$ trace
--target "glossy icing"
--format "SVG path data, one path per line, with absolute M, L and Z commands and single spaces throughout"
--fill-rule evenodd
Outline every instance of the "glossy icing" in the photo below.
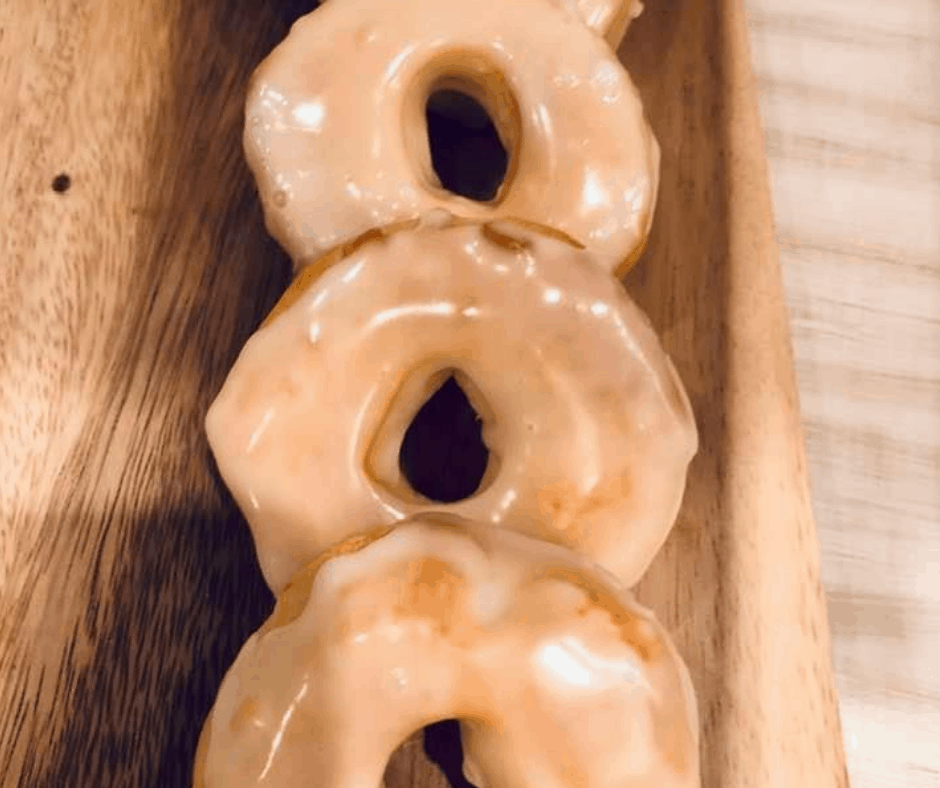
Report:
M 257 71 L 247 96 L 245 150 L 260 191 L 268 227 L 293 258 L 300 275 L 243 351 L 207 417 L 207 433 L 222 475 L 251 526 L 262 571 L 279 599 L 272 617 L 248 640 L 226 677 L 202 734 L 193 781 L 197 788 L 379 787 L 390 753 L 419 728 L 442 718 L 461 718 L 466 776 L 479 788 L 686 788 L 699 785 L 697 706 L 687 672 L 663 628 L 626 591 L 646 569 L 674 521 L 698 438 L 688 398 L 650 323 L 615 280 L 643 251 L 657 193 L 659 153 L 632 82 L 612 52 L 642 7 L 638 0 L 490 0 L 443 4 L 433 0 L 331 0 L 300 21 Z M 398 454 L 405 431 L 428 396 L 453 374 L 481 418 L 490 462 L 477 493 L 452 505 L 431 502 L 413 490 L 399 469 Z M 506 176 L 492 201 L 472 201 L 443 189 L 432 166 L 425 109 L 430 94 L 445 89 L 464 92 L 484 105 L 509 156 Z
M 664 541 L 681 501 L 687 466 L 697 447 L 696 429 L 686 394 L 651 325 L 617 280 L 597 266 L 592 255 L 561 240 L 513 223 L 452 225 L 439 213 L 416 227 L 373 237 L 303 290 L 286 295 L 287 307 L 248 341 L 208 414 L 207 433 L 221 473 L 251 526 L 261 566 L 271 588 L 277 593 L 299 568 L 361 527 L 392 523 L 427 510 L 449 511 L 477 521 L 513 528 L 586 554 L 632 586 Z M 412 490 L 398 468 L 398 452 L 405 431 L 424 401 L 454 371 L 483 422 L 483 440 L 490 451 L 490 463 L 478 493 L 454 504 L 433 503 Z
M 347 788 L 379 787 L 388 756 L 410 733 L 435 720 L 454 717 L 462 719 L 466 770 L 479 788 L 564 788 L 574 785 L 608 788 L 689 788 L 698 784 L 698 749 L 695 700 L 687 672 L 663 628 L 615 580 L 566 549 L 446 515 L 425 515 L 336 550 L 300 573 L 280 598 L 273 616 L 246 644 L 226 676 L 200 742 L 195 781 L 196 788 L 247 788 L 260 785 Z
M 244 150 L 260 190 L 268 228 L 300 267 L 369 229 L 411 219 L 438 207 L 482 221 L 512 216 L 557 227 L 589 248 L 609 270 L 624 271 L 641 252 L 648 233 L 658 185 L 659 148 L 648 125 L 636 89 L 604 36 L 617 41 L 640 4 L 613 0 L 493 0 L 443 4 L 435 0 L 331 0 L 295 23 L 289 35 L 258 68 L 248 93 Z M 445 88 L 459 90 L 478 100 L 488 112 L 509 155 L 509 171 L 493 201 L 475 202 L 442 189 L 431 163 L 424 108 L 432 91 Z

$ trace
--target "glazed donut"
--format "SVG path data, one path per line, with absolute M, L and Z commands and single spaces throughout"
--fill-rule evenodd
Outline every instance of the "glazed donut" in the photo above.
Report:
M 586 554 L 632 586 L 663 542 L 675 518 L 683 493 L 687 466 L 697 447 L 697 435 L 687 396 L 651 325 L 617 280 L 598 267 L 592 255 L 560 237 L 512 223 L 454 223 L 440 213 L 407 230 L 386 235 L 373 234 L 348 257 L 334 264 L 304 291 L 290 290 L 278 315 L 248 341 L 209 412 L 206 430 L 222 476 L 249 522 L 265 579 L 276 594 L 300 567 L 349 534 L 350 523 L 392 523 L 424 511 L 439 509 L 491 524 L 502 524 Z M 398 468 L 399 448 L 406 430 L 426 399 L 453 374 L 482 420 L 482 438 L 491 455 L 478 492 L 453 504 L 434 503 L 413 490 Z
M 239 788 L 263 784 L 289 788 L 315 784 L 329 788 L 379 787 L 388 757 L 412 732 L 440 719 L 461 719 L 466 776 L 479 788 L 689 788 L 700 783 L 696 703 L 688 673 L 664 629 L 614 581 L 567 550 L 455 517 L 430 514 L 340 546 L 301 573 L 282 595 L 271 618 L 247 642 L 224 679 L 214 707 L 203 728 L 195 770 L 195 788 Z
M 362 232 L 416 217 L 438 207 L 481 221 L 514 217 L 555 227 L 584 244 L 608 270 L 622 272 L 641 253 L 649 230 L 658 184 L 659 148 L 644 117 L 640 96 L 603 35 L 620 35 L 635 3 L 611 0 L 486 0 L 446 4 L 433 0 L 331 0 L 295 23 L 289 35 L 256 70 L 247 96 L 245 142 L 246 156 L 257 182 L 268 229 L 301 267 Z M 509 158 L 505 178 L 492 201 L 476 202 L 443 189 L 432 165 L 424 108 L 432 92 L 456 89 L 478 101 L 491 117 Z

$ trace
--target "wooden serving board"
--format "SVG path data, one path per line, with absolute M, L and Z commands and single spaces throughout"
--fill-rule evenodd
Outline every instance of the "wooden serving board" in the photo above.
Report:
M 6 0 L 0 12 L 0 672 L 0 786 L 186 787 L 199 730 L 227 665 L 271 608 L 244 524 L 213 467 L 202 428 L 204 413 L 241 347 L 288 282 L 289 262 L 264 231 L 256 195 L 241 153 L 242 102 L 248 75 L 304 8 L 279 0 L 101 0 L 97 2 Z M 663 150 L 662 188 L 650 247 L 626 284 L 656 324 L 688 388 L 699 422 L 702 448 L 692 467 L 685 504 L 673 536 L 638 591 L 671 630 L 691 670 L 700 703 L 704 786 L 737 788 L 846 785 L 815 534 L 810 513 L 792 361 L 741 0 L 651 0 L 620 50 L 640 88 Z M 386 775 L 390 788 L 441 783 L 416 737 L 398 751 Z

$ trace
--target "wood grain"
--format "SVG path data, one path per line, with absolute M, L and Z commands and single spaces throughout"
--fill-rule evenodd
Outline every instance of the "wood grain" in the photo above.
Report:
M 806 477 L 786 312 L 783 299 L 743 7 L 738 3 L 722 3 L 718 13 L 700 3 L 651 5 L 646 20 L 649 39 L 639 24 L 621 51 L 640 85 L 663 151 L 663 190 L 647 257 L 630 288 L 658 326 L 689 390 L 699 424 L 703 449 L 693 465 L 686 500 L 674 534 L 640 588 L 640 595 L 666 620 L 689 663 L 700 699 L 705 785 L 845 785 L 846 780 L 828 646 L 828 633 Z
M 288 262 L 267 237 L 239 146 L 244 88 L 249 73 L 299 9 L 274 3 L 173 0 L 87 4 L 9 0 L 0 11 L 2 269 L 0 283 L 0 701 L 10 711 L 0 723 L 0 786 L 186 786 L 198 731 L 226 666 L 270 608 L 244 524 L 215 472 L 202 433 L 203 414 L 239 349 L 287 281 Z M 639 591 L 673 633 L 692 671 L 700 701 L 705 786 L 844 786 L 845 776 L 816 543 L 809 507 L 792 364 L 743 12 L 737 1 L 653 0 L 620 51 L 639 84 L 663 150 L 663 186 L 650 248 L 627 285 L 652 317 L 689 388 L 703 437 L 678 527 Z M 412 739 L 389 764 L 388 785 L 440 786 L 441 778 Z M 68 192 L 54 193 L 50 184 L 60 171 L 72 177 Z
M 2 100 L 0 204 L 3 223 L 0 287 L 0 688 L 0 783 L 4 786 L 185 786 L 199 729 L 223 670 L 271 604 L 253 559 L 250 540 L 210 461 L 202 427 L 205 410 L 245 339 L 287 281 L 288 263 L 266 236 L 240 149 L 241 100 L 251 68 L 286 30 L 285 21 L 266 4 L 73 2 L 4 3 L 0 92 Z M 61 195 L 49 187 L 57 172 L 69 173 L 72 187 Z
M 850 775 L 854 788 L 937 788 L 940 784 L 940 674 L 936 666 L 940 631 L 940 192 L 940 6 L 933 0 L 909 0 L 888 4 L 860 4 L 846 0 L 748 0 L 787 294 L 791 312 L 814 503 L 822 550 L 822 575 L 827 592 Z

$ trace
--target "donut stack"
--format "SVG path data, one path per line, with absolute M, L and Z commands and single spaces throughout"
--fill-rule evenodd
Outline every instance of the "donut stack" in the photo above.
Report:
M 664 630 L 628 591 L 646 570 L 674 522 L 698 438 L 688 398 L 652 327 L 616 278 L 643 252 L 656 196 L 659 153 L 634 86 L 612 51 L 638 9 L 630 0 L 493 0 L 447 6 L 429 0 L 331 0 L 301 20 L 257 71 L 249 92 L 245 144 L 270 230 L 296 262 L 296 281 L 243 350 L 207 417 L 208 437 L 222 475 L 251 527 L 262 572 L 279 601 L 271 618 L 247 642 L 225 678 L 201 738 L 193 785 L 214 788 L 263 785 L 379 788 L 389 755 L 414 731 L 444 718 L 460 719 L 466 777 L 480 788 L 643 788 L 699 785 L 698 724 L 690 677 Z M 434 501 L 410 484 L 398 458 L 406 432 L 429 397 L 453 377 L 479 416 L 488 462 L 476 491 L 456 501 Z M 425 112 L 430 97 L 445 89 L 469 96 L 487 111 L 508 154 L 506 175 L 490 200 L 472 200 L 444 188 L 432 163 Z

